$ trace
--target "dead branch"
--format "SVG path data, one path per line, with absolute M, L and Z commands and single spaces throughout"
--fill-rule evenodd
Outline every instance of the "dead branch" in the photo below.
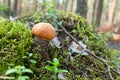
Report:
M 2 76 L 0 76 L 0 79 L 4 79 L 5 80 L 6 79 L 11 80 L 12 79 L 16 79 L 14 77 Z
M 56 21 L 57 25 L 59 25 L 66 34 L 73 40 L 86 52 L 96 59 L 103 63 L 106 68 L 107 68 L 109 75 L 111 79 L 112 80 L 114 80 L 111 74 L 111 70 L 112 71 L 118 75 L 120 75 L 120 73 L 115 70 L 112 68 L 111 67 L 106 61 L 106 60 L 103 59 L 99 57 L 93 53 L 89 50 L 88 49 L 84 49 L 84 47 L 80 45 L 78 41 L 64 28 L 58 21 Z
M 13 54 L 13 52 L 1 51 L 0 52 L 0 53 L 11 54 Z

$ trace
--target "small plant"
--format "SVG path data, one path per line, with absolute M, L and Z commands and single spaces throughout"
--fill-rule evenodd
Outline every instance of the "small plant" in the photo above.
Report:
M 27 55 L 25 55 L 21 58 L 29 60 L 31 64 L 36 64 L 37 63 L 35 59 L 31 58 L 33 57 L 33 53 L 30 53 L 26 52 Z
M 33 71 L 29 69 L 26 69 L 25 66 L 15 66 L 14 68 L 10 69 L 7 70 L 5 74 L 5 75 L 9 75 L 13 74 L 15 77 L 15 79 L 20 80 L 29 80 L 29 76 L 23 75 L 25 73 L 29 73 L 33 74 Z
M 54 62 L 48 61 L 51 65 L 50 67 L 50 65 L 46 65 L 45 67 L 47 70 L 52 72 L 53 73 L 51 77 L 52 78 L 55 80 L 57 79 L 57 74 L 60 73 L 64 72 L 68 72 L 69 71 L 65 70 L 58 69 L 59 64 L 60 64 L 58 59 L 56 58 L 54 58 L 53 61 Z
M 42 4 L 42 5 L 45 9 L 45 16 L 46 14 L 48 18 L 49 17 L 52 21 L 52 25 L 55 25 L 55 22 L 58 18 L 58 12 L 55 8 L 56 4 L 53 0 L 41 0 L 37 1 L 41 4 Z

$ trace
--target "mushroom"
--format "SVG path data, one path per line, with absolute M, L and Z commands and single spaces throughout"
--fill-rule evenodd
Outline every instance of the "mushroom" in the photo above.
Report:
M 32 29 L 32 33 L 36 36 L 43 40 L 49 41 L 53 39 L 55 37 L 56 33 L 55 29 L 51 24 L 47 23 L 39 23 L 35 25 Z

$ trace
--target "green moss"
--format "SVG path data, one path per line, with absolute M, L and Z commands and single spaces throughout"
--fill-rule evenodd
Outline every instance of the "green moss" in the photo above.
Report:
M 56 20 L 61 23 L 65 27 L 67 31 L 73 35 L 77 40 L 82 40 L 88 47 L 88 48 L 98 56 L 102 58 L 108 57 L 109 62 L 110 61 L 111 65 L 116 65 L 112 63 L 111 62 L 113 60 L 115 60 L 115 55 L 110 53 L 114 53 L 116 54 L 119 52 L 114 52 L 112 49 L 108 48 L 107 43 L 106 44 L 107 40 L 108 39 L 104 39 L 101 35 L 95 34 L 91 25 L 83 18 L 79 15 L 63 12 L 52 13 L 56 16 L 57 14 L 57 18 L 51 17 L 51 15 L 47 15 L 45 12 L 44 14 L 38 12 L 33 15 L 35 16 L 25 18 L 25 19 L 29 18 L 25 22 L 29 21 L 34 23 L 43 22 L 48 22 L 52 24 L 54 26 L 56 26 L 55 21 Z M 67 51 L 68 46 L 71 41 L 72 40 L 67 36 L 66 36 L 64 32 L 60 32 L 62 33 L 58 33 L 58 37 L 61 36 L 65 36 L 61 38 L 63 41 L 65 46 L 63 48 L 63 55 L 59 55 L 61 54 L 60 52 L 55 50 L 56 49 L 50 48 L 53 51 L 49 54 L 53 54 L 51 55 L 52 57 L 54 53 L 56 55 L 58 55 L 55 57 L 58 57 L 60 61 L 61 65 L 61 68 L 67 68 L 65 69 L 69 70 L 68 76 L 68 80 L 71 79 L 73 79 L 80 80 L 78 79 L 85 80 L 88 78 L 91 79 L 95 79 L 95 76 L 100 78 L 96 78 L 96 79 L 101 80 L 101 78 L 104 79 L 108 78 L 109 77 L 107 73 L 105 72 L 107 71 L 104 67 L 104 65 L 99 62 L 100 61 L 94 59 L 94 58 L 90 56 L 86 57 L 76 56 L 76 57 L 73 61 L 66 64 L 63 56 L 67 56 L 68 50 Z M 22 18 L 18 20 L 24 20 L 23 16 Z M 88 76 L 83 76 L 83 75 L 87 75 Z M 59 29 L 60 29 L 59 25 L 58 28 Z M 31 21 L 30 19 L 31 17 Z M 69 38 L 69 40 L 67 39 Z M 42 74 L 41 72 L 40 74 Z M 115 75 L 114 77 L 116 77 Z M 46 74 L 47 76 L 47 73 Z
M 101 58 L 102 58 L 106 59 L 111 66 L 115 66 L 117 63 L 115 58 L 118 53 L 117 51 L 113 50 L 107 46 L 107 42 L 106 44 L 107 39 L 102 38 L 102 36 L 94 33 L 92 26 L 83 18 L 79 15 L 73 14 L 72 13 L 60 12 L 52 13 L 52 11 L 49 15 L 48 12 L 34 12 L 36 13 L 32 13 L 25 15 L 21 16 L 17 21 L 9 21 L 5 19 L 1 19 L 0 22 L 0 48 L 2 50 L 14 53 L 15 55 L 8 54 L 0 55 L 1 60 L 2 58 L 1 65 L 2 63 L 0 70 L 2 70 L 0 74 L 3 74 L 7 68 L 8 68 L 15 65 L 21 64 L 26 66 L 34 71 L 34 77 L 32 77 L 32 79 L 51 80 L 49 77 L 51 76 L 51 73 L 45 70 L 45 65 L 49 64 L 40 57 L 44 55 L 42 55 L 38 53 L 39 49 L 43 49 L 37 46 L 33 47 L 32 42 L 33 44 L 33 40 L 31 32 L 24 24 L 27 22 L 31 22 L 35 24 L 39 22 L 48 22 L 52 24 L 53 26 L 57 26 L 56 25 L 55 19 L 56 20 L 62 24 L 70 34 L 72 34 L 77 40 L 81 40 L 86 44 L 88 48 L 98 56 Z M 90 56 L 91 55 L 84 57 L 79 55 L 75 56 L 74 60 L 66 63 L 66 59 L 68 55 L 68 46 L 72 40 L 63 32 L 65 31 L 60 31 L 62 32 L 56 32 L 58 33 L 58 37 L 64 44 L 62 50 L 59 50 L 54 47 L 55 46 L 49 47 L 48 53 L 49 55 L 49 60 L 52 60 L 54 56 L 58 58 L 60 62 L 60 66 L 58 66 L 62 69 L 65 69 L 69 71 L 70 72 L 66 74 L 68 80 L 72 79 L 75 80 L 85 80 L 89 79 L 94 80 L 100 80 L 104 79 L 105 80 L 109 78 L 109 74 L 108 76 L 107 71 L 104 67 L 104 65 L 97 60 Z M 29 53 L 30 52 L 34 54 L 31 58 L 28 57 L 27 59 L 22 59 L 20 58 L 27 54 L 26 53 L 26 52 Z M 36 64 L 32 64 L 30 63 L 30 59 L 33 59 L 37 62 Z M 114 78 L 120 78 L 116 75 L 114 75 Z M 58 25 L 58 29 L 60 29 L 60 28 Z M 44 44 L 42 43 L 43 44 L 38 44 L 40 45 Z M 53 15 L 54 13 L 54 17 Z M 107 56 L 107 60 L 106 58 Z
M 22 58 L 22 55 L 23 57 L 25 53 L 30 51 L 32 47 L 33 40 L 31 32 L 32 31 L 28 29 L 27 26 L 24 25 L 18 21 L 10 21 L 6 19 L 2 18 L 0 18 L 0 52 L 1 50 L 0 55 L 0 61 L 1 59 L 0 64 L 1 64 L 0 67 L 0 73 L 1 75 L 4 71 L 6 69 L 14 65 L 20 64 L 24 64 L 25 63 L 21 62 Z

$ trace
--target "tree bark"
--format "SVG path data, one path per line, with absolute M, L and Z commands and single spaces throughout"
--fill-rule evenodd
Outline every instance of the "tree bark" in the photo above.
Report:
M 72 0 L 71 2 L 71 6 L 70 10 L 72 13 L 73 9 L 73 8 L 75 0 Z
M 67 11 L 67 6 L 68 0 L 66 0 L 65 5 L 64 11 Z
M 11 8 L 11 0 L 8 0 L 8 7 Z
M 87 0 L 77 0 L 77 6 L 76 13 L 80 14 L 82 17 L 86 18 L 87 16 Z
M 39 7 L 37 5 L 38 1 L 36 0 L 35 1 L 35 9 L 33 10 L 37 11 L 37 7 Z
M 18 7 L 17 5 L 18 15 L 22 14 L 21 13 L 22 7 L 21 8 L 22 0 L 18 0 Z
M 56 2 L 56 7 L 59 11 L 60 5 L 59 0 L 54 0 L 52 1 Z
M 13 8 L 16 13 L 17 10 L 17 6 L 18 0 L 14 0 L 14 8 Z
M 6 5 L 7 1 L 5 0 L 3 0 L 3 4 Z
M 21 9 L 22 0 L 14 0 L 14 8 L 13 8 L 16 15 L 20 15 L 21 13 L 21 11 L 22 7 Z
M 95 0 L 93 8 L 93 22 L 92 20 L 93 25 L 97 26 L 98 28 L 100 25 L 101 17 L 103 9 L 103 0 Z
M 113 22 L 113 18 L 115 9 L 116 4 L 116 0 L 109 0 L 108 9 L 106 13 L 106 19 L 107 23 L 106 26 L 108 26 Z
M 116 0 L 116 4 L 114 12 L 113 18 L 112 22 L 113 20 L 113 23 L 120 22 L 120 19 L 119 21 L 120 18 L 119 19 L 118 14 L 120 10 L 119 3 L 120 5 L 120 0 Z

